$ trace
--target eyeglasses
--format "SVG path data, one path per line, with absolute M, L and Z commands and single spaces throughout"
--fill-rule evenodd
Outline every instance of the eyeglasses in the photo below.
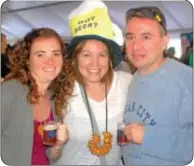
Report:
M 131 19 L 131 18 L 136 17 L 148 18 L 156 20 L 162 27 L 164 29 L 165 33 L 167 33 L 166 22 L 165 18 L 163 14 L 159 8 L 155 7 L 138 7 L 140 8 L 135 8 L 129 9 L 126 13 L 126 22 Z

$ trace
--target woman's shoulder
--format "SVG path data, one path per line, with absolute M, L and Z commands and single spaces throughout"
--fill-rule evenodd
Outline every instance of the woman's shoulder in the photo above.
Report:
M 19 87 L 21 84 L 18 80 L 14 79 L 10 79 L 12 80 L 4 81 L 3 80 L 1 87 L 9 88 L 13 88 L 12 89 L 16 87 Z
M 122 93 L 128 90 L 128 88 L 132 80 L 132 74 L 122 71 L 114 71 L 113 87 L 117 89 Z
M 9 81 L 2 82 L 1 87 L 1 91 L 4 95 L 4 93 L 8 94 L 7 93 L 11 95 L 14 95 L 12 94 L 17 93 L 23 89 L 22 87 L 21 89 L 22 85 L 19 80 L 13 79 L 11 80 L 7 80 Z
M 71 103 L 76 101 L 77 99 L 78 101 L 81 95 L 81 92 L 79 83 L 76 81 L 75 80 L 74 84 L 72 96 L 70 98 L 68 102 Z
M 117 80 L 124 82 L 131 82 L 132 78 L 132 74 L 128 72 L 122 71 L 114 71 L 114 73 L 116 76 Z
M 75 79 L 73 91 L 73 95 L 78 95 L 80 92 L 80 86 L 78 81 L 76 80 Z

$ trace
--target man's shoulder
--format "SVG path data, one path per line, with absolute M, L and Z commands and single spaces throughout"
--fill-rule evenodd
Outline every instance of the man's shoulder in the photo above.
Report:
M 170 75 L 170 73 L 175 75 L 179 78 L 186 78 L 184 77 L 192 79 L 192 72 L 193 72 L 192 68 L 176 60 L 171 59 L 170 62 L 169 73 Z
M 175 85 L 179 86 L 179 88 L 183 90 L 188 89 L 190 91 L 192 91 L 192 86 L 193 72 L 192 68 L 182 63 L 175 60 L 171 60 L 171 64 L 168 72 L 165 72 L 168 74 L 168 78 L 166 78 L 171 80 L 168 80 L 174 83 L 172 84 L 177 84 Z

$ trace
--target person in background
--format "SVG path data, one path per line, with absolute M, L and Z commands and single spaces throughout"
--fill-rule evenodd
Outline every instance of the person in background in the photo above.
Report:
M 130 66 L 126 60 L 125 51 L 124 41 L 122 31 L 116 24 L 113 24 L 114 31 L 116 31 L 117 35 L 118 33 L 120 37 L 121 36 L 117 42 L 120 47 L 121 47 L 122 53 L 122 54 L 119 61 L 121 62 L 116 66 L 114 68 L 115 71 L 122 71 L 132 73 L 132 71 L 130 67 Z
M 4 163 L 8 165 L 46 165 L 50 164 L 60 156 L 60 151 L 64 144 L 68 139 L 68 133 L 66 125 L 61 123 L 63 116 L 63 110 L 67 100 L 71 95 L 74 83 L 73 72 L 70 61 L 66 58 L 66 50 L 60 36 L 53 30 L 49 28 L 39 28 L 33 30 L 25 35 L 25 37 L 20 41 L 18 41 L 9 55 L 10 61 L 10 74 L 7 75 L 1 86 L 1 142 L 1 156 Z M 46 121 L 58 120 L 57 140 L 56 144 L 49 148 L 43 145 L 43 126 Z
M 121 37 L 114 29 L 108 13 L 106 5 L 100 1 L 84 1 L 79 7 L 70 13 L 69 18 L 70 26 L 72 34 L 72 41 L 69 46 L 69 56 L 72 57 L 72 62 L 75 70 L 76 80 L 74 88 L 73 96 L 69 101 L 69 108 L 64 119 L 69 129 L 70 140 L 66 144 L 63 149 L 62 155 L 55 165 L 121 165 L 121 160 L 120 148 L 117 144 L 117 123 L 122 121 L 122 116 L 124 109 L 127 94 L 127 90 L 132 78 L 131 74 L 121 71 L 114 71 L 113 68 L 118 65 L 121 54 L 121 48 L 117 43 L 118 36 Z M 76 29 L 80 26 L 87 27 L 82 29 Z M 99 147 L 98 142 L 104 142 Z M 87 24 L 82 20 L 87 20 Z M 75 30 L 78 32 L 74 34 Z M 88 27 L 87 25 L 92 25 Z
M 175 58 L 175 52 L 176 54 L 175 47 L 169 47 L 166 51 L 165 49 L 164 57 L 166 57 L 180 61 L 176 56 Z
M 183 54 L 180 60 L 182 63 L 188 66 L 189 66 L 189 54 L 190 56 L 193 50 L 193 48 L 190 44 L 186 49 L 185 53 Z
M 191 52 L 189 56 L 189 66 L 193 68 L 193 52 Z
M 122 71 L 132 73 L 132 72 L 128 63 L 128 61 L 127 63 L 125 59 L 124 59 L 113 69 L 116 71 Z
M 6 35 L 1 33 L 1 79 L 3 80 L 6 75 L 10 72 L 9 65 L 8 55 L 8 51 L 10 47 L 11 46 L 7 44 L 7 40 Z
M 188 56 L 189 58 L 189 66 L 193 68 L 193 39 L 190 45 L 190 48 L 191 50 Z
M 171 47 L 167 49 L 167 53 L 169 58 L 174 58 L 175 56 L 175 48 L 173 47 Z
M 134 75 L 128 91 L 127 103 L 125 108 L 124 119 L 126 125 L 124 132 L 130 144 L 121 147 L 126 165 L 185 165 L 192 161 L 193 155 L 193 135 L 192 92 L 192 72 L 191 68 L 173 59 L 165 58 L 163 54 L 167 46 L 169 39 L 166 26 L 166 20 L 161 10 L 156 7 L 147 7 L 134 8 L 127 11 L 126 16 L 125 41 L 126 45 L 126 54 L 128 58 L 134 65 L 137 69 Z
M 121 62 L 113 69 L 117 71 L 122 71 L 132 73 L 132 71 L 130 67 L 131 67 L 127 61 L 126 58 L 124 50 L 124 48 L 122 48 L 123 52 L 122 50 L 122 57 L 123 55 Z
M 118 65 L 118 67 L 115 67 L 115 70 L 119 70 L 121 68 L 122 70 L 123 71 L 132 73 L 130 74 L 134 74 L 134 73 L 136 70 L 135 66 L 129 61 L 127 59 L 126 55 L 126 51 L 125 42 L 122 49 L 123 54 L 122 52 L 123 56 L 123 61 L 122 60 L 120 64 L 122 65 L 121 66 L 119 69 L 119 67 L 120 65 Z M 122 62 L 123 62 L 124 62 L 123 65 Z

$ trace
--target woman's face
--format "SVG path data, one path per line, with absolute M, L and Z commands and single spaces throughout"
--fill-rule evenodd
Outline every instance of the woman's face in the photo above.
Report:
M 79 71 L 82 76 L 84 81 L 86 84 L 91 83 L 100 83 L 102 79 L 108 71 L 109 67 L 109 55 L 108 50 L 105 44 L 100 41 L 96 40 L 88 40 L 84 45 L 81 51 L 78 55 L 77 57 L 78 61 L 78 67 Z
M 30 60 L 29 58 L 30 66 L 30 70 L 33 77 L 36 81 L 38 83 L 45 83 L 49 84 L 57 77 L 60 72 L 62 68 L 63 63 L 62 52 L 60 43 L 55 37 L 51 37 L 47 38 L 40 37 L 40 38 L 35 39 L 32 44 L 30 52 Z

